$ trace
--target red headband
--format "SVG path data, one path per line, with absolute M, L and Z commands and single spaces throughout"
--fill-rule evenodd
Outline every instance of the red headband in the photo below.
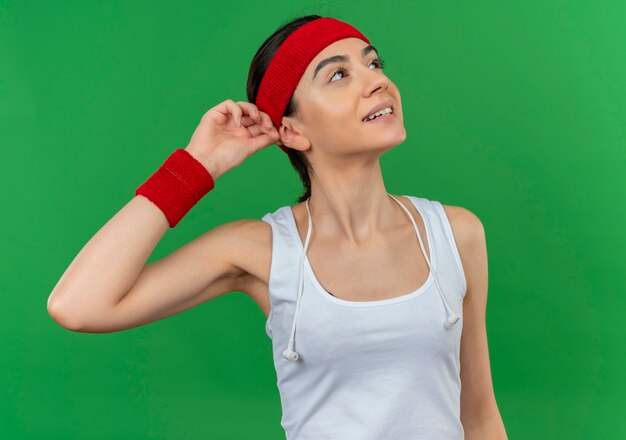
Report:
M 328 45 L 338 40 L 348 38 L 358 38 L 369 44 L 370 42 L 361 32 L 351 25 L 342 21 L 328 17 L 322 17 L 309 22 L 292 32 L 280 46 L 273 57 L 262 79 L 256 98 L 256 106 L 271 117 L 274 127 L 278 130 L 281 124 L 283 114 L 289 101 L 301 78 L 312 59 Z M 287 148 L 279 145 L 282 150 L 287 152 Z

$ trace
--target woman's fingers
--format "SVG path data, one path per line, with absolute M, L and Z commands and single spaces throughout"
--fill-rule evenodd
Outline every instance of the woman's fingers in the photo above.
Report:
M 261 117 L 260 112 L 257 107 L 253 104 L 245 101 L 238 101 L 237 104 L 241 107 L 244 112 L 245 113 L 249 115 L 253 120 L 257 122 L 257 123 L 261 121 Z
M 241 124 L 242 126 L 247 128 L 254 125 L 258 125 L 261 126 L 262 124 L 255 120 L 249 115 L 243 115 L 241 120 Z M 267 128 L 271 128 L 269 127 L 264 127 Z
M 232 99 L 227 99 L 217 106 L 215 108 L 218 112 L 228 117 L 232 117 L 233 120 L 237 126 L 241 126 L 240 122 L 242 114 L 242 110 Z
M 257 124 L 255 124 L 248 127 L 247 128 L 251 135 L 251 136 L 255 137 L 260 135 L 263 134 L 267 134 L 267 130 L 262 128 L 263 127 Z
M 255 136 L 268 135 L 271 139 L 275 141 L 279 139 L 280 139 L 280 137 L 278 132 L 274 127 L 268 128 L 264 126 L 257 125 L 255 129 L 255 133 L 259 133 Z
M 263 121 L 263 123 L 269 127 L 273 127 L 273 123 L 270 117 L 267 113 L 261 112 L 261 117 Z
M 252 118 L 252 116 L 244 114 L 241 119 L 241 126 L 247 129 L 251 136 L 255 137 L 264 134 L 268 134 L 274 137 L 274 133 L 278 134 L 277 130 L 271 125 L 269 127 L 264 124 L 259 123 Z
M 247 115 L 243 115 L 241 119 L 241 124 L 242 126 L 247 128 L 251 126 L 252 125 L 256 124 L 256 122 L 251 116 Z
M 274 136 L 278 137 L 278 134 L 277 130 L 273 127 L 269 128 L 263 125 L 258 124 L 254 124 L 246 128 L 248 129 L 248 130 L 252 136 L 258 136 L 264 134 L 270 135 L 270 136 L 274 137 Z
M 267 113 L 260 111 L 256 105 L 252 103 L 244 101 L 238 101 L 236 102 L 231 99 L 227 99 L 212 109 L 216 111 L 223 123 L 227 123 L 231 117 L 237 127 L 248 127 L 253 124 L 259 124 L 271 129 L 273 126 L 271 119 Z
M 237 104 L 241 106 L 245 114 L 247 114 L 257 123 L 265 126 L 271 128 L 273 124 L 270 117 L 267 113 L 260 111 L 256 105 L 245 101 L 238 101 Z

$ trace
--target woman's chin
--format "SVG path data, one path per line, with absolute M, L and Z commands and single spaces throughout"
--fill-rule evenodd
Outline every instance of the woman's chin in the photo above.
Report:
M 400 144 L 405 141 L 407 136 L 405 127 L 402 125 L 398 125 L 398 126 L 385 131 L 381 130 L 381 132 L 376 135 L 371 135 L 367 137 L 370 142 L 375 142 L 376 144 L 390 146 L 392 147 Z

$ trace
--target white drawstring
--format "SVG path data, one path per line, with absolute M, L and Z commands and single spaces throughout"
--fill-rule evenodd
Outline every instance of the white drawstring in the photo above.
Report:
M 295 330 L 297 318 L 300 306 L 300 302 L 303 291 L 303 277 L 305 257 L 307 251 L 312 230 L 312 221 L 309 208 L 309 197 L 306 201 L 306 206 L 308 214 L 308 229 L 304 247 L 300 258 L 299 279 L 299 291 L 292 326 L 288 347 L 283 353 L 283 357 L 292 361 L 297 361 L 299 358 L 299 354 L 293 349 L 295 340 Z M 299 241 L 299 236 L 297 238 Z
M 308 214 L 308 228 L 304 247 L 300 258 L 299 279 L 299 289 L 290 336 L 287 349 L 283 353 L 283 357 L 288 360 L 295 361 L 299 360 L 300 356 L 294 349 L 296 323 L 300 307 L 300 303 L 303 292 L 303 287 L 304 283 L 303 276 L 306 253 L 308 248 L 312 229 L 312 221 L 309 206 L 310 196 L 306 201 L 306 207 Z M 444 323 L 444 327 L 448 329 L 455 325 L 461 317 L 448 305 L 445 297 L 442 292 L 435 272 L 432 267 L 429 259 L 426 254 L 422 239 L 413 217 L 405 206 L 392 195 L 387 194 L 398 203 L 407 214 L 413 225 L 416 232 L 421 249 L 429 268 L 433 275 L 438 293 L 448 313 L 448 315 Z M 426 218 L 423 223 L 426 225 Z M 429 251 L 433 252 L 433 248 Z
M 445 297 L 442 292 L 435 272 L 432 267 L 429 259 L 427 256 L 422 240 L 421 235 L 413 218 L 413 217 L 405 206 L 399 201 L 394 197 L 388 194 L 391 198 L 395 200 L 402 208 L 406 212 L 414 227 L 417 235 L 422 252 L 430 270 L 433 274 L 437 290 L 442 300 L 445 307 L 449 313 L 445 322 L 444 323 L 445 328 L 449 329 L 456 324 L 460 317 L 448 304 Z M 424 224 L 426 227 L 426 219 L 424 219 Z M 433 252 L 433 249 L 430 249 L 431 253 Z

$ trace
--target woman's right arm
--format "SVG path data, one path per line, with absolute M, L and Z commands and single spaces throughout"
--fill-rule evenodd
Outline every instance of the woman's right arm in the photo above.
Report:
M 100 229 L 81 250 L 59 280 L 48 299 L 48 312 L 59 324 L 70 330 L 94 333 L 118 331 L 146 324 L 180 312 L 227 292 L 238 290 L 239 282 L 246 274 L 243 263 L 253 247 L 254 241 L 248 225 L 256 220 L 239 220 L 216 227 L 162 259 L 149 264 L 145 264 L 156 246 L 170 226 L 164 213 L 143 195 L 137 195 Z M 196 129 L 186 150 L 208 169 L 214 179 L 228 170 L 240 164 L 247 156 L 279 140 L 275 128 L 265 129 L 263 125 L 271 124 L 268 115 L 258 110 L 254 104 L 227 100 L 205 113 Z

